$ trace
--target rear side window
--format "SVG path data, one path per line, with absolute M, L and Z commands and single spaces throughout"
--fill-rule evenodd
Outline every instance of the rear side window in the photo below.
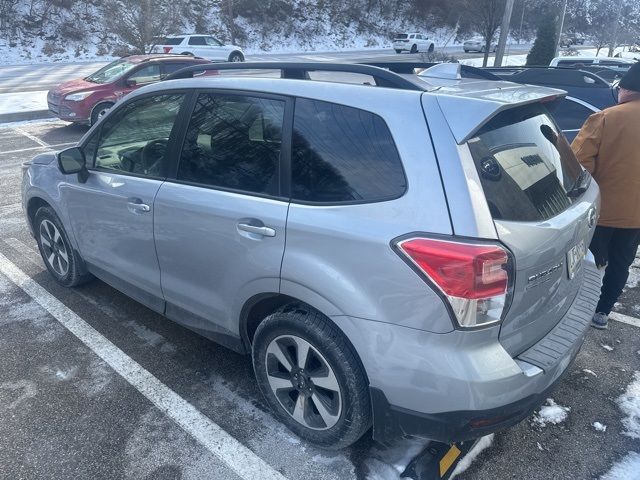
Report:
M 184 39 L 184 37 L 175 37 L 173 38 L 166 38 L 159 42 L 162 45 L 180 45 Z
M 298 98 L 295 109 L 292 154 L 292 196 L 295 200 L 326 203 L 381 201 L 400 197 L 406 189 L 406 180 L 400 159 L 390 132 L 384 120 L 375 114 L 358 109 L 326 102 Z
M 563 131 L 568 130 L 579 130 L 588 118 L 594 112 L 588 108 L 570 99 L 562 98 L 551 103 L 547 106 L 550 112 L 559 126 Z
M 517 221 L 543 221 L 559 214 L 572 204 L 567 192 L 574 186 L 582 170 L 563 134 L 559 133 L 553 121 L 543 106 L 536 105 L 509 110 L 498 115 L 473 138 L 468 143 L 493 219 Z
M 190 45 L 206 45 L 206 42 L 205 37 L 190 37 L 188 43 Z
M 180 159 L 177 178 L 188 182 L 246 192 L 273 195 L 279 195 L 279 166 L 285 105 L 285 101 L 246 96 L 232 95 L 200 94 L 188 127 Z
M 398 39 L 407 39 L 408 37 L 408 35 L 406 34 L 397 34 L 396 37 Z

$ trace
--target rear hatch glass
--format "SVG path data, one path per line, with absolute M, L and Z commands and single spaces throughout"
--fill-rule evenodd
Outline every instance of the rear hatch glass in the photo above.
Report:
M 588 221 L 589 212 L 597 200 L 597 189 L 577 161 L 567 141 L 543 105 L 536 104 L 502 112 L 479 131 L 468 143 L 500 240 L 511 250 L 515 261 L 516 273 L 511 295 L 511 305 L 503 321 L 500 334 L 501 343 L 513 356 L 517 355 L 539 341 L 560 321 L 570 307 L 580 288 L 582 276 L 581 260 L 593 233 Z M 584 187 L 579 194 L 576 186 Z
M 408 38 L 408 34 L 397 34 L 395 37 L 396 40 L 401 40 L 406 39 Z

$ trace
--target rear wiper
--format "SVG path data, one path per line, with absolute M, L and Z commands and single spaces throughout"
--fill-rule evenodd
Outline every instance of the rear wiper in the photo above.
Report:
M 587 170 L 583 170 L 578 177 L 572 188 L 566 193 L 567 197 L 572 198 L 576 198 L 582 195 L 588 188 L 590 184 L 591 180 L 591 176 Z

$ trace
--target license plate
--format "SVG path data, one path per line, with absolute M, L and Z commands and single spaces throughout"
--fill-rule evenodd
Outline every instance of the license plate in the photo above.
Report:
M 569 279 L 573 279 L 581 264 L 583 259 L 586 254 L 586 249 L 584 241 L 580 241 L 579 243 L 570 249 L 567 253 L 567 259 L 568 273 Z

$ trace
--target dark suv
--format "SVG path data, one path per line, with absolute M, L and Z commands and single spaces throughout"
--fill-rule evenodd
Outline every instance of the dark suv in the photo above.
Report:
M 49 110 L 57 117 L 63 120 L 76 123 L 84 123 L 92 125 L 102 116 L 121 98 L 128 93 L 142 86 L 160 81 L 168 75 L 182 68 L 199 64 L 210 63 L 204 58 L 179 55 L 137 55 L 122 58 L 107 65 L 87 77 L 68 81 L 49 91 L 47 98 Z

